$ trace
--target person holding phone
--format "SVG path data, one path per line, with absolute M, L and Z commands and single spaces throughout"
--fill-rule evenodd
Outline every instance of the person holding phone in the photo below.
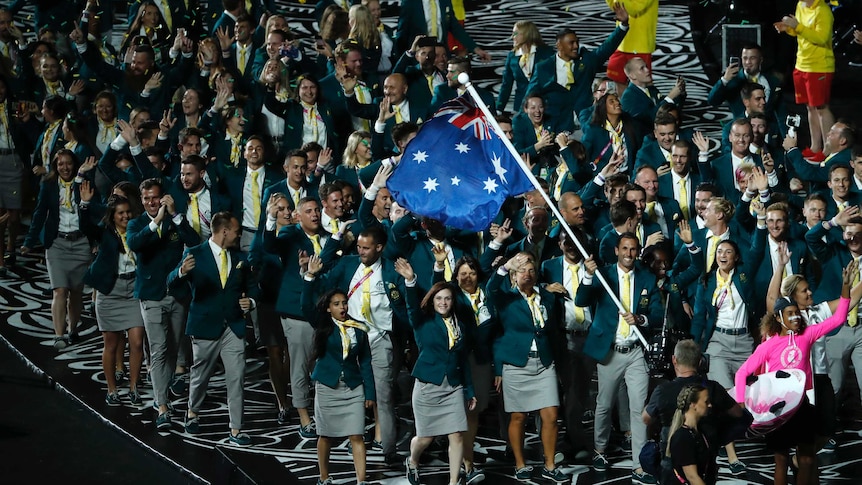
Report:
M 769 113 L 771 118 L 775 117 L 775 110 L 779 107 L 777 102 L 781 94 L 781 85 L 776 77 L 769 73 L 762 72 L 763 55 L 762 48 L 756 44 L 747 44 L 742 47 L 740 56 L 733 56 L 729 57 L 727 68 L 708 94 L 707 101 L 712 106 L 719 106 L 726 102 L 734 118 L 745 117 L 745 107 L 740 96 L 740 92 L 745 84 L 749 82 L 759 84 L 763 87 L 766 103 L 764 110 Z M 780 125 L 784 125 L 783 121 Z

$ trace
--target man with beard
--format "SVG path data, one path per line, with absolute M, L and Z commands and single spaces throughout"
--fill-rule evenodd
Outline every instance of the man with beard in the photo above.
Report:
M 371 131 L 372 124 L 369 119 L 364 119 L 349 112 L 347 97 L 341 83 L 346 77 L 356 82 L 353 92 L 355 99 L 361 104 L 370 103 L 380 93 L 377 79 L 365 79 L 363 72 L 363 53 L 362 47 L 354 41 L 347 41 L 340 44 L 335 50 L 335 70 L 320 80 L 321 99 L 325 99 L 332 112 L 332 118 L 336 124 L 335 129 L 344 140 L 352 131 L 357 130 Z
M 217 213 L 231 209 L 230 201 L 222 195 L 208 189 L 204 181 L 206 168 L 206 160 L 198 155 L 190 155 L 182 160 L 179 175 L 168 191 L 172 196 L 178 213 L 183 214 L 191 226 L 200 236 L 202 241 L 210 237 L 212 217 Z
M 74 43 L 81 60 L 98 75 L 113 86 L 113 91 L 116 95 L 120 118 L 128 118 L 130 107 L 146 105 L 154 112 L 161 112 L 167 107 L 174 88 L 190 76 L 193 68 L 193 42 L 182 33 L 178 33 L 171 49 L 171 53 L 182 52 L 180 58 L 175 58 L 171 67 L 162 72 L 155 63 L 155 53 L 149 45 L 137 45 L 131 55 L 131 62 L 121 68 L 107 64 L 97 48 L 90 48 L 85 36 L 79 28 L 74 28 L 69 37 Z M 155 76 L 160 80 L 157 87 L 147 83 Z
M 691 145 L 682 139 L 673 143 L 671 147 L 671 158 L 670 171 L 658 177 L 658 197 L 676 200 L 685 219 L 690 221 L 698 215 L 696 191 L 701 182 L 700 175 L 692 172 L 690 163 Z M 710 193 L 709 197 L 714 195 Z
M 471 62 L 469 57 L 454 57 L 448 61 L 446 76 L 447 83 L 435 86 L 434 94 L 428 112 L 427 117 L 431 117 L 442 104 L 466 93 L 466 86 L 462 85 L 458 79 L 461 72 L 466 73 L 472 77 L 471 66 Z M 496 112 L 493 94 L 478 86 L 474 86 L 477 92 L 484 103 L 492 113 Z
M 695 134 L 694 140 L 700 151 L 698 160 L 703 180 L 717 185 L 723 197 L 735 205 L 739 203 L 742 195 L 736 174 L 741 164 L 752 164 L 760 168 L 764 167 L 761 157 L 750 153 L 749 148 L 752 138 L 750 121 L 746 118 L 741 118 L 734 121 L 731 125 L 729 137 L 731 145 L 731 152 L 719 156 L 708 161 L 709 140 L 699 132 Z M 770 181 L 770 186 L 775 185 Z
M 426 36 L 416 36 L 410 49 L 402 54 L 392 71 L 394 73 L 400 73 L 405 75 L 411 95 L 420 103 L 427 105 L 431 103 L 435 90 L 438 86 L 445 85 L 447 81 L 445 71 L 439 68 L 436 63 L 436 51 L 438 43 L 434 38 Z M 446 62 L 444 54 L 444 70 Z M 444 52 L 446 47 L 441 46 Z
M 244 157 L 246 163 L 244 169 L 227 172 L 221 181 L 226 193 L 232 204 L 232 211 L 240 222 L 242 231 L 240 242 L 240 249 L 247 252 L 256 233 L 267 203 L 264 197 L 266 188 L 276 184 L 279 177 L 277 173 L 264 165 L 264 146 L 263 141 L 258 135 L 253 135 L 245 142 Z
M 670 114 L 665 113 L 663 114 L 657 114 L 654 121 L 654 129 L 652 135 L 644 137 L 644 141 L 636 156 L 635 172 L 642 166 L 647 165 L 658 171 L 663 166 L 667 167 L 672 162 L 671 153 L 672 144 L 677 140 L 677 130 L 676 119 Z
M 820 186 L 828 180 L 828 175 L 831 167 L 837 164 L 849 164 L 851 159 L 851 151 L 855 138 L 855 131 L 853 125 L 847 120 L 840 119 L 827 131 L 824 153 L 828 154 L 822 163 L 812 163 L 804 158 L 801 150 L 797 146 L 797 137 L 789 137 L 784 138 L 783 146 L 786 151 L 786 159 L 800 178 L 806 181 L 814 182 Z

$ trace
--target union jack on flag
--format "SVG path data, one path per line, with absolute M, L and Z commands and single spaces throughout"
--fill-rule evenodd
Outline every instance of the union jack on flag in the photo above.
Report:
M 480 140 L 487 140 L 491 139 L 491 134 L 490 127 L 482 111 L 471 101 L 464 96 L 460 96 L 443 104 L 434 115 L 434 117 L 443 117 L 451 115 L 447 121 L 463 130 L 473 129 L 474 136 Z

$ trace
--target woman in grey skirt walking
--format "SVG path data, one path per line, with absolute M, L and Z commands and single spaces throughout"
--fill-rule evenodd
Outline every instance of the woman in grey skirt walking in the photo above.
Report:
M 415 378 L 412 400 L 417 435 L 411 440 L 410 455 L 406 461 L 407 477 L 411 485 L 419 485 L 418 465 L 420 456 L 436 436 L 447 435 L 449 440 L 449 484 L 457 484 L 463 456 L 463 434 L 468 429 L 466 410 L 475 408 L 476 400 L 473 389 L 468 358 L 474 322 L 458 317 L 455 295 L 457 288 L 450 283 L 438 282 L 433 285 L 420 304 L 415 275 L 411 266 L 405 259 L 399 259 L 395 264 L 396 271 L 405 278 L 407 315 L 420 351 L 412 373 Z
M 365 409 L 372 407 L 376 396 L 371 364 L 371 352 L 365 325 L 350 318 L 347 312 L 347 294 L 339 289 L 330 289 L 319 298 L 317 304 L 313 305 L 314 282 L 305 278 L 301 298 L 302 312 L 314 327 L 313 350 L 316 361 L 311 377 L 315 384 L 314 416 L 317 424 L 317 451 L 320 474 L 317 485 L 332 485 L 332 479 L 329 475 L 329 461 L 332 437 L 349 436 L 358 485 L 364 484 L 366 475 L 366 456 L 364 440 L 365 422 Z M 321 271 L 323 264 L 318 255 L 312 255 L 307 268 L 311 276 Z

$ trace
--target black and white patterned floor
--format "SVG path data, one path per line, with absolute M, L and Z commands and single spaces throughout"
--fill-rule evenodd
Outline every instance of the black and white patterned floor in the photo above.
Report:
M 188 471 L 190 481 L 226 482 L 225 456 L 257 483 L 313 483 L 317 476 L 316 442 L 300 438 L 296 421 L 286 426 L 277 426 L 275 400 L 267 379 L 265 360 L 253 355 L 247 362 L 245 430 L 253 437 L 253 446 L 240 449 L 226 445 L 227 412 L 222 377 L 214 376 L 202 416 L 202 435 L 188 436 L 177 423 L 168 433 L 154 431 L 151 388 L 143 387 L 144 407 L 132 407 L 123 395 L 124 407 L 110 408 L 104 404 L 105 383 L 100 361 L 101 340 L 91 314 L 85 312 L 81 329 L 82 342 L 57 353 L 53 348 L 50 303 L 44 260 L 35 256 L 19 258 L 19 263 L 0 284 L 0 335 L 25 359 L 56 382 L 57 386 L 103 417 L 106 426 L 114 426 L 149 449 Z M 467 29 L 494 59 L 474 69 L 477 83 L 496 91 L 502 64 L 511 45 L 511 29 L 515 19 L 530 19 L 537 24 L 548 43 L 563 25 L 576 29 L 584 45 L 597 46 L 613 28 L 612 15 L 603 1 L 531 1 L 499 0 L 468 3 Z M 720 132 L 719 122 L 730 117 L 725 110 L 708 109 L 705 100 L 710 86 L 691 41 L 687 4 L 662 1 L 658 33 L 658 49 L 654 56 L 655 81 L 662 93 L 668 91 L 679 73 L 687 79 L 688 99 L 685 124 L 713 134 Z M 862 471 L 859 464 L 862 453 L 862 439 L 857 432 L 862 425 L 854 420 L 839 437 L 840 446 L 836 454 L 820 455 L 822 484 L 853 483 Z M 498 436 L 495 411 L 487 411 L 476 446 L 477 461 L 484 462 L 488 483 L 513 483 L 511 462 L 504 458 L 505 444 Z M 738 456 L 749 466 L 746 476 L 732 478 L 724 460 L 720 483 L 770 483 L 773 462 L 759 443 L 739 443 Z M 607 473 L 597 474 L 586 466 L 564 463 L 563 470 L 573 476 L 573 483 L 588 484 L 630 483 L 630 461 L 618 450 L 611 458 L 613 465 Z M 331 456 L 334 483 L 354 483 L 354 474 L 345 441 L 336 445 Z M 447 482 L 445 445 L 428 455 L 431 461 L 422 467 L 423 483 L 442 484 Z M 381 455 L 369 454 L 369 479 L 381 483 L 406 483 L 402 470 L 384 467 Z M 300 32 L 309 30 L 312 4 L 277 2 L 296 21 L 292 25 Z M 399 449 L 405 454 L 411 426 L 408 409 L 402 406 Z M 539 464 L 540 447 L 534 430 L 526 438 L 533 464 Z M 397 2 L 384 0 L 384 14 L 390 15 L 386 22 L 394 26 Z M 179 410 L 186 409 L 184 397 L 173 403 Z

